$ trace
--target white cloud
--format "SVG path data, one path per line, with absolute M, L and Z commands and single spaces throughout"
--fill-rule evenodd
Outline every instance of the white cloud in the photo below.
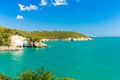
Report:
M 38 10 L 38 7 L 35 5 L 30 4 L 29 6 L 21 5 L 23 4 L 18 4 L 18 5 L 20 9 L 20 11 L 29 11 L 34 10 Z
M 53 0 L 52 3 L 54 6 L 67 5 L 68 5 L 67 1 L 65 0 Z
M 21 15 L 17 15 L 16 18 L 17 19 L 21 20 L 21 19 L 25 18 Z
M 40 6 L 46 6 L 47 5 L 47 1 L 45 0 L 41 0 L 40 2 Z

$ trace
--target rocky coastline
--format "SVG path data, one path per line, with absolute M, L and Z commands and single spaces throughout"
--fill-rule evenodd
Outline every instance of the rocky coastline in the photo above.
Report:
M 55 41 L 85 41 L 94 40 L 92 38 L 86 37 L 87 38 L 82 37 L 80 38 L 72 38 L 60 39 L 44 39 L 46 38 L 41 39 L 41 43 L 42 42 Z
M 19 51 L 23 50 L 24 47 L 35 48 L 44 48 L 49 46 L 40 41 L 39 42 L 30 40 L 31 39 L 18 35 L 12 35 L 10 38 L 11 44 L 10 42 L 10 46 L 0 46 L 0 51 Z
M 23 49 L 23 47 L 19 47 L 7 46 L 1 46 L 0 49 L 0 51 L 22 51 Z
M 49 46 L 46 44 L 44 44 L 44 42 L 53 41 L 60 41 L 58 40 L 67 41 L 80 41 L 91 40 L 93 39 L 88 37 L 84 38 L 85 37 L 77 38 L 73 38 L 59 39 L 46 39 L 44 38 L 39 41 L 40 42 L 29 40 L 31 39 L 18 35 L 12 35 L 10 38 L 11 42 L 11 45 L 9 46 L 2 46 L 0 47 L 0 51 L 19 51 L 23 50 L 24 47 L 35 48 L 45 48 Z

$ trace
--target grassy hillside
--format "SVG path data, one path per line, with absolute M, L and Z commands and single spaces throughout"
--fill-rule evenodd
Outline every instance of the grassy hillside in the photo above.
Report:
M 12 35 L 16 35 L 15 34 L 24 36 L 25 37 L 31 38 L 31 40 L 38 41 L 42 38 L 55 39 L 60 39 L 71 38 L 75 38 L 86 37 L 88 37 L 80 33 L 68 31 L 36 31 L 30 32 L 24 31 L 13 29 L 8 28 L 0 26 L 0 45 L 10 46 L 8 45 L 10 45 L 10 41 L 9 37 Z
M 12 35 L 17 33 L 17 31 L 16 30 L 8 29 L 10 28 L 0 27 L 0 45 L 9 46 L 10 45 L 10 41 L 9 37 Z

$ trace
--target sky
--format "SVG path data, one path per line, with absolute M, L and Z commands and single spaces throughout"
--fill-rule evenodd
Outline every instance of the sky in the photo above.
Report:
M 89 36 L 120 36 L 120 0 L 0 0 L 0 24 L 1 26 L 5 26 L 11 28 L 22 30 L 30 31 L 39 30 L 57 30 L 70 31 L 74 31 L 82 33 Z

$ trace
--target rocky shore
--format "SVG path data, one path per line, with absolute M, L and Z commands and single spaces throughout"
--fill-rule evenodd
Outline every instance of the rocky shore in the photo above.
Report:
M 89 38 L 85 37 L 87 38 L 82 37 L 80 38 L 72 38 L 60 39 L 44 39 L 46 38 L 41 39 L 41 43 L 42 42 L 55 41 L 60 41 L 58 40 L 65 41 L 85 41 L 92 40 L 94 39 L 87 37 Z
M 45 44 L 40 41 L 39 42 L 30 40 L 31 39 L 18 35 L 12 35 L 10 38 L 11 41 L 10 46 L 2 46 L 0 47 L 0 51 L 19 51 L 23 50 L 24 47 L 28 47 L 31 48 L 29 47 L 34 48 L 42 48 L 47 47 L 49 46 Z
M 83 41 L 92 40 L 92 38 L 87 37 L 89 38 L 80 37 L 82 38 L 68 38 L 64 40 L 69 41 Z
M 0 51 L 20 51 L 24 49 L 22 47 L 18 47 L 8 46 L 1 46 L 0 49 Z
M 18 35 L 13 35 L 10 37 L 11 43 L 11 45 L 9 46 L 2 46 L 0 47 L 0 51 L 18 51 L 23 50 L 23 47 L 27 47 L 36 48 L 42 48 L 47 47 L 49 46 L 45 44 L 42 42 L 52 41 L 56 41 L 60 40 L 65 41 L 81 41 L 88 40 L 92 40 L 92 38 L 86 38 L 88 37 L 84 38 L 85 37 L 77 38 L 73 38 L 59 39 L 46 39 L 44 38 L 39 41 L 40 42 L 29 40 L 31 39 Z

